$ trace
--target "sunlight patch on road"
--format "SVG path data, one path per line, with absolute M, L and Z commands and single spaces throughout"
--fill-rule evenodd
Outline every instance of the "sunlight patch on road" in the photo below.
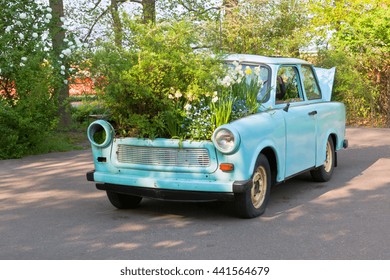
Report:
M 112 247 L 112 248 L 117 249 L 126 250 L 130 250 L 128 251 L 134 250 L 140 247 L 141 245 L 137 243 L 130 243 L 132 242 L 128 243 L 122 242 L 120 243 L 114 244 Z
M 354 177 L 351 181 L 349 181 L 345 187 L 338 189 L 332 190 L 322 195 L 317 198 L 313 202 L 323 205 L 331 206 L 339 204 L 343 200 L 347 200 L 352 199 L 359 192 L 366 192 L 366 199 L 377 199 L 381 196 L 374 192 L 390 186 L 390 177 L 382 175 L 389 173 L 390 159 L 386 158 L 379 159 L 365 170 L 358 176 Z
M 158 243 L 154 244 L 154 247 L 159 248 L 170 248 L 178 246 L 184 243 L 184 242 L 180 240 L 174 241 L 176 240 L 165 240 L 167 241 L 156 242 Z
M 129 223 L 125 223 L 112 230 L 112 231 L 117 233 L 122 232 L 136 232 L 143 231 L 148 229 L 148 226 L 140 224 Z

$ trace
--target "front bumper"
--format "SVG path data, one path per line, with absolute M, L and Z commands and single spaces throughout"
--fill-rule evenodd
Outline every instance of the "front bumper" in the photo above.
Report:
M 230 184 L 218 182 L 192 180 L 173 180 L 150 178 L 143 178 L 145 185 L 151 184 L 152 179 L 154 187 L 134 186 L 131 184 L 121 184 L 120 182 L 124 179 L 117 175 L 111 175 L 116 177 L 116 182 L 102 183 L 97 177 L 100 175 L 94 171 L 91 171 L 86 174 L 88 181 L 97 181 L 96 188 L 100 190 L 110 191 L 120 193 L 137 196 L 164 200 L 185 201 L 232 201 L 236 195 L 244 192 L 251 187 L 252 181 L 236 181 Z M 223 191 L 221 190 L 228 188 L 228 191 Z

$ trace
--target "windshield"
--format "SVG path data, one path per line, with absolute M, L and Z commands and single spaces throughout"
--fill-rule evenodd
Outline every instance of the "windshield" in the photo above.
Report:
M 268 66 L 262 65 L 256 65 L 243 63 L 233 62 L 229 62 L 227 65 L 230 69 L 237 73 L 241 73 L 246 76 L 246 83 L 250 83 L 252 80 L 257 78 L 259 83 L 262 85 L 257 96 L 257 100 L 261 102 L 266 102 L 269 98 L 269 84 L 270 70 Z

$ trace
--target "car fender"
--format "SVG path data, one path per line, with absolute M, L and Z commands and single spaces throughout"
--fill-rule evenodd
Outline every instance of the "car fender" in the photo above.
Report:
M 238 151 L 234 154 L 235 160 L 239 160 L 242 164 L 239 168 L 241 172 L 240 173 L 248 179 L 252 176 L 258 157 L 265 149 L 271 149 L 275 155 L 277 172 L 277 181 L 282 181 L 284 178 L 285 165 L 281 164 L 285 162 L 285 147 L 286 143 L 285 130 L 285 123 L 280 110 L 269 110 L 271 111 L 258 113 L 228 124 L 227 127 L 232 126 L 239 132 L 241 139 L 241 143 Z

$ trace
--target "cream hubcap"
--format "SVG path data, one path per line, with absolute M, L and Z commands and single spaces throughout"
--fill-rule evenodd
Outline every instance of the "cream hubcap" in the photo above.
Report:
M 324 168 L 326 172 L 330 172 L 332 168 L 333 162 L 333 158 L 331 146 L 330 141 L 327 142 L 326 153 L 326 158 L 324 164 Z
M 261 167 L 258 167 L 253 177 L 253 185 L 251 191 L 251 199 L 252 203 L 255 208 L 260 208 L 264 201 L 267 187 L 267 175 L 266 171 L 264 167 L 260 166 Z

